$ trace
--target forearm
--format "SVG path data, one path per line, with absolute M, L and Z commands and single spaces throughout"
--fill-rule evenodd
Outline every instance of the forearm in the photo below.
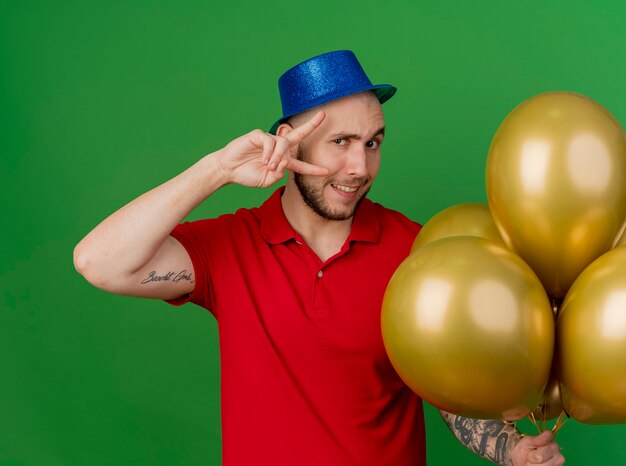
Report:
M 452 414 L 439 410 L 441 415 L 452 432 L 460 442 L 476 454 L 497 464 L 509 466 L 513 464 L 511 457 L 511 451 L 522 436 L 512 423 L 499 420 L 481 420 L 468 418 Z
M 101 286 L 112 277 L 122 280 L 144 266 L 158 251 L 176 225 L 206 198 L 226 183 L 226 178 L 215 162 L 215 158 L 213 154 L 203 158 L 191 167 L 177 176 L 137 198 L 108 217 L 90 232 L 74 249 L 74 262 L 77 270 L 91 282 Z
M 114 213 L 97 226 L 74 249 L 74 263 L 77 270 L 92 284 L 107 291 L 135 296 L 166 297 L 178 296 L 182 293 L 189 292 L 190 287 L 164 290 L 160 288 L 146 292 L 143 283 L 152 274 L 166 277 L 170 273 L 186 274 L 192 266 L 190 258 L 182 246 L 175 239 L 168 239 L 171 232 L 180 221 L 205 199 L 222 186 L 232 183 L 253 187 L 268 187 L 283 177 L 287 169 L 306 175 L 325 176 L 329 173 L 328 169 L 303 162 L 291 156 L 298 144 L 322 122 L 325 113 L 319 111 L 313 118 L 296 129 L 286 132 L 285 136 L 274 136 L 259 130 L 255 130 L 236 139 L 220 150 L 203 158 L 187 170 L 176 177 L 139 197 Z

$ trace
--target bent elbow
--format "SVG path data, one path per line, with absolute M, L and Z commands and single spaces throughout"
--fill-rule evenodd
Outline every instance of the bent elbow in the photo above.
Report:
M 86 254 L 81 246 L 81 242 L 80 244 L 76 245 L 73 251 L 73 262 L 75 270 L 81 275 L 85 276 L 85 272 L 88 268 L 89 264 L 89 260 Z
M 97 263 L 94 259 L 92 254 L 89 251 L 81 242 L 74 248 L 73 255 L 73 261 L 74 267 L 78 273 L 84 277 L 89 283 L 98 288 L 102 289 L 106 289 L 106 282 L 103 278 L 103 274 L 98 271 Z

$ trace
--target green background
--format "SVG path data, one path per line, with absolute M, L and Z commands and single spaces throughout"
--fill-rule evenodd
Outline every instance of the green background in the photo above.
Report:
M 370 197 L 423 222 L 448 205 L 485 199 L 484 172 L 487 149 L 497 126 L 516 104 L 544 90 L 569 90 L 586 94 L 605 106 L 624 124 L 626 117 L 626 3 L 621 1 L 463 1 L 433 2 L 398 0 L 385 2 L 320 0 L 310 5 L 303 2 L 123 1 L 0 2 L 0 130 L 2 214 L 0 280 L 2 293 L 0 323 L 0 465 L 214 465 L 220 461 L 219 368 L 216 323 L 209 313 L 192 305 L 175 309 L 161 302 L 109 295 L 90 286 L 72 268 L 72 248 L 102 218 L 138 195 L 185 169 L 200 157 L 257 126 L 267 129 L 280 114 L 276 78 L 288 67 L 315 54 L 342 48 L 354 49 L 373 81 L 394 83 L 400 91 L 385 107 L 388 129 L 380 175 Z M 626 465 L 626 425 L 588 426 L 571 420 L 557 436 L 569 465 Z M 431 407 L 427 410 L 429 465 L 487 464 L 460 446 Z M 212 216 L 262 202 L 269 192 L 229 186 L 200 206 L 190 218 Z

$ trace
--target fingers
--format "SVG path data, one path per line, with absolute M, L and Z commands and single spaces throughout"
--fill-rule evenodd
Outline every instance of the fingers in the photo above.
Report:
M 564 458 L 557 444 L 552 439 L 552 435 L 544 435 L 545 432 L 539 436 L 532 438 L 536 447 L 528 451 L 527 458 L 528 463 L 531 464 L 558 466 L 564 464 Z M 548 439 L 546 443 L 545 439 Z
M 263 157 L 263 162 L 267 165 L 270 170 L 275 170 L 283 158 L 291 156 L 290 145 L 289 141 L 286 138 L 269 136 L 273 142 L 273 149 L 266 159 L 265 151 Z
M 549 444 L 552 440 L 552 435 L 551 431 L 547 430 L 536 436 L 528 436 L 529 444 L 532 446 L 537 447 Z
M 276 140 L 272 137 L 268 137 L 264 135 L 262 143 L 263 150 L 262 155 L 262 159 L 263 163 L 267 164 L 272 156 L 276 144 Z
M 564 464 L 565 459 L 561 453 L 558 444 L 553 440 L 551 431 L 546 431 L 536 436 L 526 436 L 515 445 L 512 452 L 512 456 L 513 464 L 518 465 L 531 466 L 535 465 L 550 466 L 560 466 Z
M 318 111 L 312 118 L 302 125 L 297 127 L 286 135 L 286 139 L 288 139 L 292 146 L 297 144 L 310 134 L 321 124 L 325 117 L 325 113 L 322 111 Z
M 558 451 L 553 451 L 552 449 L 548 449 L 544 447 L 545 448 L 538 449 L 534 451 L 529 452 L 527 459 L 527 464 L 535 465 L 533 464 L 548 466 L 559 466 L 564 464 L 565 460 L 562 454 Z
M 320 166 L 311 164 L 300 160 L 294 159 L 290 159 L 287 168 L 297 173 L 305 175 L 321 176 L 325 176 L 330 173 L 328 169 Z
M 325 112 L 319 111 L 310 119 L 307 122 L 291 131 L 285 136 L 274 136 L 267 133 L 263 134 L 263 147 L 262 160 L 268 167 L 271 171 L 276 170 L 285 156 L 291 158 L 291 149 L 298 144 L 307 136 L 317 128 L 325 118 Z M 317 174 L 326 174 L 327 170 L 318 168 L 312 170 Z M 310 174 L 311 168 L 301 168 Z M 295 166 L 301 166 L 301 164 L 295 164 Z
M 250 135 L 251 141 L 256 148 L 261 151 L 261 159 L 263 164 L 271 171 L 290 169 L 299 173 L 318 176 L 323 176 L 329 173 L 327 169 L 302 162 L 295 159 L 292 153 L 300 142 L 317 128 L 325 118 L 325 112 L 319 111 L 310 119 L 302 125 L 294 129 L 284 136 L 276 136 L 257 130 L 253 131 Z

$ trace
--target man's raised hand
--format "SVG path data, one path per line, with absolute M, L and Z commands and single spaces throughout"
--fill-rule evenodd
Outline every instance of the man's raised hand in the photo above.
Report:
M 296 159 L 298 144 L 321 124 L 325 116 L 324 112 L 320 111 L 302 125 L 292 130 L 284 136 L 273 135 L 259 130 L 255 130 L 234 140 L 221 150 L 216 153 L 216 163 L 228 182 L 254 187 L 266 187 L 271 185 L 282 178 L 287 169 L 306 175 L 324 176 L 329 173 L 328 169 Z

